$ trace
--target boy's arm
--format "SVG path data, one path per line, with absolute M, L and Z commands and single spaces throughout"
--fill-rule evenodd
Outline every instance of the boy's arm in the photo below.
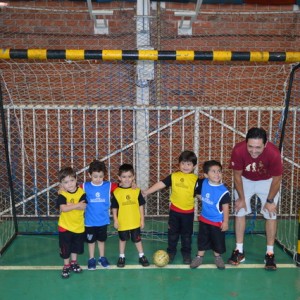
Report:
M 199 177 L 196 183 L 195 192 L 194 192 L 195 194 L 195 198 L 196 196 L 199 200 L 201 199 L 201 195 L 203 182 L 205 178 L 199 179 Z
M 141 227 L 140 225 L 141 229 L 143 229 L 145 224 L 144 221 L 144 205 L 140 205 L 139 207 L 141 220 Z
M 142 193 L 144 197 L 148 196 L 148 195 L 153 193 L 157 191 L 166 187 L 166 185 L 161 181 L 158 182 L 153 185 L 153 186 L 146 190 L 142 191 Z
M 81 201 L 75 204 L 61 204 L 60 207 L 60 211 L 65 212 L 71 211 L 74 210 L 84 210 L 86 209 L 86 205 L 87 205 L 85 201 L 83 201 L 85 200 Z
M 112 208 L 112 211 L 114 223 L 114 228 L 117 229 L 118 229 L 119 225 L 118 224 L 118 220 L 117 216 L 118 210 L 117 208 Z
M 78 203 L 74 204 L 75 203 L 61 203 L 59 206 L 61 212 L 66 212 L 74 210 L 85 210 L 86 208 L 86 194 L 83 194 L 80 199 Z M 59 195 L 59 197 L 64 197 L 61 195 Z
M 223 214 L 223 218 L 224 218 L 221 226 L 221 230 L 223 231 L 227 231 L 229 227 L 229 204 L 227 203 L 222 205 Z

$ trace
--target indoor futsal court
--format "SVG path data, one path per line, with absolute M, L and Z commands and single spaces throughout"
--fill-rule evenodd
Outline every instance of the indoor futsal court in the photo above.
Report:
M 208 300 L 231 299 L 300 299 L 300 11 L 300 0 L 170 0 L 162 1 L 140 0 L 56 0 L 22 1 L 0 1 L 0 256 L 0 299 L 159 299 L 204 299 Z M 107 270 L 98 265 L 95 270 L 88 270 L 88 244 L 84 243 L 84 253 L 77 258 L 83 271 L 79 274 L 71 272 L 69 278 L 62 278 L 63 259 L 59 255 L 58 219 L 61 213 L 56 207 L 60 186 L 58 171 L 65 167 L 72 167 L 76 172 L 78 185 L 90 180 L 88 169 L 94 159 L 104 162 L 107 169 L 104 179 L 117 184 L 119 167 L 125 163 L 134 165 L 136 185 L 144 191 L 178 170 L 178 156 L 185 150 L 191 150 L 198 156 L 194 172 L 200 179 L 204 176 L 202 166 L 206 160 L 218 160 L 222 165 L 222 180 L 229 192 L 229 228 L 225 234 L 226 253 L 222 254 L 226 269 L 221 270 L 216 267 L 212 251 L 206 251 L 203 264 L 194 269 L 182 262 L 180 239 L 174 261 L 161 268 L 155 265 L 153 255 L 158 250 L 166 250 L 168 246 L 168 224 L 171 188 L 164 188 L 145 197 L 145 226 L 142 231 L 143 249 L 150 263 L 147 267 L 141 266 L 135 246 L 129 239 L 126 246 L 126 264 L 124 268 L 117 267 L 120 240 L 111 213 L 104 253 L 111 265 Z M 245 261 L 235 267 L 227 262 L 235 247 L 234 184 L 230 161 L 233 147 L 244 140 L 251 127 L 264 127 L 269 140 L 279 151 L 283 166 L 277 209 L 277 229 L 274 250 L 278 270 L 265 270 L 266 238 L 265 221 L 260 213 L 262 205 L 258 194 L 251 197 L 251 213 L 247 216 L 244 245 Z M 192 240 L 192 259 L 197 253 L 198 217 L 202 210 L 202 201 L 191 196 L 195 209 Z M 95 259 L 99 256 L 96 246 Z

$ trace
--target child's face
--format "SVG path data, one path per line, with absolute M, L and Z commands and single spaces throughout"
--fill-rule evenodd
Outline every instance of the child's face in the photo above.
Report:
M 93 170 L 92 174 L 89 174 L 90 178 L 91 178 L 91 182 L 95 185 L 101 185 L 104 179 L 104 175 L 103 171 L 98 172 L 94 171 Z
M 192 162 L 185 161 L 181 161 L 183 162 L 180 162 L 179 167 L 180 171 L 184 173 L 188 174 L 193 172 L 196 166 L 194 166 Z
M 207 174 L 204 174 L 206 178 L 208 178 L 211 183 L 216 184 L 220 184 L 222 180 L 222 171 L 220 167 L 218 166 L 211 166 Z
M 61 182 L 61 186 L 62 184 L 63 189 L 69 192 L 75 192 L 77 188 L 77 179 L 71 176 L 69 176 L 65 177 Z
M 131 187 L 134 180 L 134 174 L 133 176 L 132 172 L 128 171 L 127 172 L 123 172 L 119 177 L 118 175 L 118 178 L 120 182 L 120 186 L 126 188 L 127 188 Z

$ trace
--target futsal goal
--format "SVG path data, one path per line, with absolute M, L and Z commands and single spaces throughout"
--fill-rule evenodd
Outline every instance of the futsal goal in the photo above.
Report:
M 284 166 L 284 175 L 280 193 L 278 242 L 294 256 L 297 252 L 298 216 L 300 197 L 300 130 L 300 71 L 296 63 L 280 62 L 181 60 L 149 60 L 54 59 L 30 60 L 23 58 L 3 59 L 0 63 L 1 98 L 0 172 L 0 248 L 2 253 L 16 234 L 56 234 L 58 212 L 55 207 L 58 188 L 58 170 L 66 165 L 76 168 L 79 183 L 87 180 L 87 167 L 94 158 L 104 161 L 108 169 L 108 179 L 116 182 L 118 167 L 123 163 L 132 163 L 135 168 L 138 187 L 145 189 L 177 169 L 178 157 L 183 150 L 192 150 L 197 154 L 198 162 L 196 173 L 202 176 L 201 164 L 207 159 L 220 160 L 224 168 L 224 181 L 232 192 L 233 186 L 232 173 L 229 169 L 229 160 L 232 148 L 238 142 L 244 139 L 249 127 L 257 126 L 265 128 L 271 141 L 281 149 Z M 144 234 L 152 238 L 165 238 L 169 201 L 169 190 L 163 190 L 148 197 L 145 208 L 147 222 Z M 164 28 L 159 30 L 157 23 L 164 22 L 167 27 L 167 12 L 160 12 L 159 16 L 152 16 L 150 21 L 143 24 L 144 32 L 137 27 L 132 31 L 142 34 L 140 42 L 144 40 L 144 49 L 149 41 L 154 48 L 174 51 L 180 37 Z M 259 199 L 253 199 L 253 213 L 248 220 L 247 230 L 252 233 L 264 231 L 259 222 Z M 186 38 L 180 49 L 189 50 L 194 44 L 194 35 L 190 40 Z M 119 35 L 111 35 L 112 41 L 120 42 Z M 132 28 L 128 25 L 125 39 L 130 36 Z M 129 23 L 137 20 L 133 17 L 123 21 Z M 197 210 L 201 209 L 196 202 Z

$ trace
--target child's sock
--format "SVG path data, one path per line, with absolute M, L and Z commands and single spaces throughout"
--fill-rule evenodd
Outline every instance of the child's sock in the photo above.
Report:
M 274 246 L 267 245 L 267 248 L 266 253 L 269 254 L 273 254 L 274 252 Z
M 243 253 L 243 243 L 236 243 L 236 250 L 240 251 L 239 252 L 239 253 Z

